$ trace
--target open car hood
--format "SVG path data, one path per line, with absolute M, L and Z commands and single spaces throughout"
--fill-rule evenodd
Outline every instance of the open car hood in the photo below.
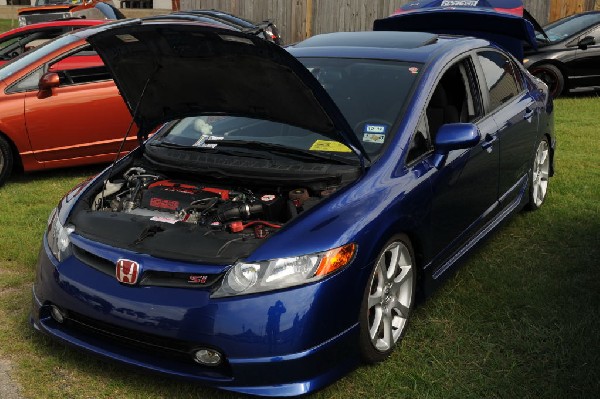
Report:
M 427 7 L 402 10 L 399 13 L 386 18 L 375 20 L 373 29 L 381 31 L 424 31 L 441 34 L 464 35 L 472 36 L 489 40 L 512 54 L 519 60 L 523 60 L 523 42 L 528 42 L 532 47 L 537 48 L 534 25 L 511 8 L 511 12 L 499 12 L 493 8 L 472 7 L 464 6 L 457 7 L 451 6 L 442 6 L 436 7 L 431 3 L 450 4 L 478 4 L 484 1 L 444 1 L 438 0 L 433 2 L 429 1 Z
M 314 131 L 345 144 L 355 152 L 361 161 L 367 157 L 360 142 L 333 101 L 313 75 L 295 58 L 281 47 L 252 35 L 221 28 L 181 22 L 142 23 L 138 22 L 106 25 L 87 38 L 105 62 L 140 129 L 141 139 L 161 123 L 183 117 L 204 114 L 223 114 L 256 118 L 285 123 Z

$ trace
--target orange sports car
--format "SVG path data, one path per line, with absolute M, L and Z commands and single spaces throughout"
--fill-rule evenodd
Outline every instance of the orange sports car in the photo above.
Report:
M 11 60 L 0 67 L 0 186 L 15 168 L 29 171 L 113 161 L 119 152 L 125 153 L 137 146 L 136 131 L 132 131 L 125 140 L 132 118 L 110 75 L 99 57 L 77 31 L 48 42 Z M 55 25 L 69 21 L 56 21 Z
M 36 0 L 35 5 L 36 6 L 18 9 L 18 16 L 19 26 L 23 26 L 36 23 L 68 18 L 103 19 L 123 19 L 125 17 L 114 5 L 112 0 Z

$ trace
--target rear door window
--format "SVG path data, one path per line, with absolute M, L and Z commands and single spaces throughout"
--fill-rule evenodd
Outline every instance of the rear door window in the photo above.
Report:
M 489 95 L 489 111 L 491 112 L 507 103 L 521 92 L 522 88 L 515 67 L 509 58 L 499 52 L 493 51 L 484 51 L 477 54 L 485 79 Z

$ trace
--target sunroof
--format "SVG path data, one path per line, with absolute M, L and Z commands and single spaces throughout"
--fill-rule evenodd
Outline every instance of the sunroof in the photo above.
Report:
M 341 32 L 329 34 L 324 34 L 312 37 L 296 45 L 296 47 L 363 47 L 386 48 L 411 49 L 420 47 L 435 43 L 439 36 L 431 33 L 415 32 L 369 31 L 371 32 Z

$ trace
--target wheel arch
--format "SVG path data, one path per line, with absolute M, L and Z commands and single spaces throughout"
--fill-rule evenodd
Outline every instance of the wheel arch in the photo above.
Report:
M 548 64 L 558 68 L 562 75 L 563 81 L 564 83 L 563 92 L 569 90 L 569 78 L 568 69 L 566 65 L 562 62 L 554 59 L 542 59 L 542 60 L 535 62 L 531 65 L 526 68 L 529 72 L 536 67 Z

